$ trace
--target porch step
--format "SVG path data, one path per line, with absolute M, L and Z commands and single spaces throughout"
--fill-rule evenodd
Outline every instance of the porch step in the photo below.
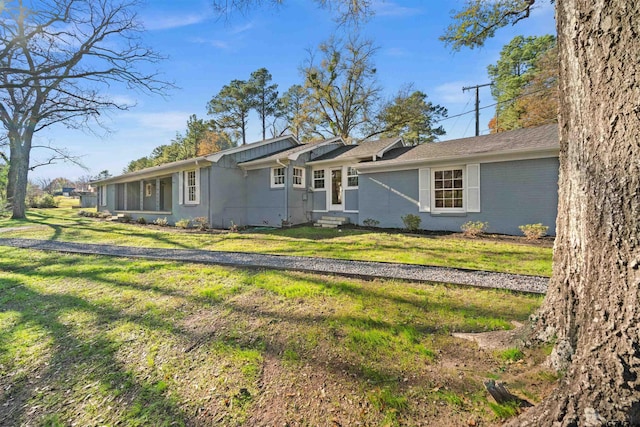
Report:
M 109 218 L 106 219 L 109 221 L 119 221 L 126 215 L 121 213 L 119 214 L 113 215 Z
M 322 219 L 317 220 L 314 224 L 315 227 L 328 228 L 336 228 L 345 224 L 349 222 L 349 219 L 345 217 L 338 217 L 324 216 L 320 218 Z

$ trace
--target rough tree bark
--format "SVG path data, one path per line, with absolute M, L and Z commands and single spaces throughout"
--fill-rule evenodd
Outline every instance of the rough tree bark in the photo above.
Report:
M 560 53 L 560 192 L 553 274 L 545 301 L 539 315 L 537 327 L 544 339 L 554 335 L 558 340 L 551 358 L 557 368 L 566 369 L 566 374 L 551 396 L 509 424 L 513 425 L 557 426 L 640 425 L 640 187 L 640 2 L 620 0 L 557 0 L 557 23 Z

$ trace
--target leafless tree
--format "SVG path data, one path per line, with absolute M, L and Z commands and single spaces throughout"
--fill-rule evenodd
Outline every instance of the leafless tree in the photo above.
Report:
M 150 93 L 164 94 L 171 85 L 160 78 L 157 71 L 143 72 L 137 70 L 137 65 L 157 62 L 163 58 L 151 49 L 142 45 L 139 36 L 143 30 L 136 17 L 137 0 L 35 0 L 31 1 L 16 0 L 4 2 L 0 9 L 0 119 L 6 131 L 9 148 L 9 169 L 8 198 L 12 204 L 13 218 L 23 218 L 25 214 L 25 200 L 28 170 L 38 166 L 29 164 L 35 134 L 55 124 L 62 123 L 70 128 L 87 128 L 93 124 L 99 124 L 100 112 L 110 109 L 126 110 L 130 105 L 112 100 L 106 93 L 113 84 L 123 84 L 128 88 Z M 66 156 L 65 149 L 58 149 L 49 163 Z

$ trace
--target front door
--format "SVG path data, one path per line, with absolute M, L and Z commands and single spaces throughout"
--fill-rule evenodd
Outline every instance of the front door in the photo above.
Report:
M 332 169 L 330 176 L 331 181 L 330 186 L 330 211 L 343 211 L 343 199 L 342 176 L 342 168 L 337 169 Z

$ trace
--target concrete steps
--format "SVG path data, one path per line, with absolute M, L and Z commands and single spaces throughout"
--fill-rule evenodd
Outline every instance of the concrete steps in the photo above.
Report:
M 337 228 L 345 224 L 349 223 L 349 219 L 345 217 L 323 216 L 318 220 L 314 224 L 315 227 L 328 228 Z
M 109 221 L 121 221 L 122 218 L 124 218 L 125 214 L 120 213 L 120 214 L 113 215 L 109 218 L 106 219 Z

